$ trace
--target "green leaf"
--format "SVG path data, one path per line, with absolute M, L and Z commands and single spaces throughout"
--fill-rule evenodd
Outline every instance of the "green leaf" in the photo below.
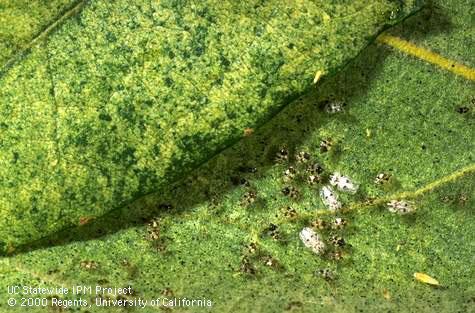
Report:
M 0 77 L 0 163 L 0 234 L 3 247 L 9 250 L 16 246 L 43 237 L 67 226 L 80 224 L 171 183 L 243 136 L 245 129 L 256 127 L 312 86 L 316 73 L 327 75 L 333 74 L 355 56 L 381 31 L 409 14 L 419 6 L 415 1 L 353 1 L 344 5 L 330 1 L 252 2 L 220 1 L 121 1 L 83 1 L 75 6 L 83 9 L 75 16 L 70 9 L 59 26 L 47 28 L 38 41 L 27 44 L 32 35 L 11 39 L 20 49 Z M 2 58 L 11 56 L 10 50 Z
M 0 290 L 18 284 L 45 287 L 84 285 L 113 287 L 132 286 L 136 294 L 125 299 L 141 298 L 148 300 L 166 297 L 212 299 L 212 312 L 316 312 L 383 312 L 469 312 L 473 311 L 473 301 L 475 269 L 472 265 L 475 237 L 474 132 L 474 83 L 382 45 L 372 45 L 353 63 L 337 76 L 290 105 L 250 137 L 222 152 L 169 191 L 150 195 L 85 225 L 56 234 L 0 260 Z M 282 176 L 289 163 L 274 163 L 275 151 L 285 143 L 292 152 L 306 151 L 330 173 L 337 170 L 349 176 L 360 184 L 359 192 L 344 198 L 345 207 L 354 209 L 341 214 L 350 224 L 340 233 L 351 246 L 344 248 L 343 260 L 337 261 L 315 255 L 299 241 L 298 232 L 317 217 L 331 219 L 317 195 L 320 185 L 309 186 L 303 181 L 283 182 Z M 469 2 L 448 2 L 441 0 L 396 28 L 392 33 L 473 68 L 473 44 L 465 40 L 472 19 Z M 416 202 L 416 213 L 406 216 L 392 215 L 379 201 L 402 193 Z M 347 103 L 342 114 L 328 114 L 317 105 L 330 97 Z M 437 279 L 443 287 L 436 288 L 418 283 L 413 277 L 414 272 L 425 273 Z M 290 183 L 301 191 L 301 197 L 295 200 L 282 195 L 281 189 Z M 137 308 L 104 308 L 94 306 L 81 311 L 104 312 L 143 311 Z M 393 182 L 382 186 L 374 183 L 374 179 L 381 171 L 392 174 Z M 250 190 L 257 191 L 257 200 L 249 206 L 241 205 L 241 198 Z M 334 144 L 328 153 L 319 151 L 320 140 L 333 137 Z M 334 272 L 334 280 L 327 281 L 314 273 L 326 267 Z M 68 294 L 60 299 L 84 299 L 94 304 L 96 295 L 80 296 Z M 22 311 L 20 307 L 10 308 L 5 305 L 9 295 L 0 293 L 0 309 Z M 278 226 L 278 236 L 271 236 L 268 229 L 271 222 Z M 206 309 L 177 307 L 173 311 L 201 311 Z M 288 205 L 295 209 L 297 216 L 289 215 Z M 306 168 L 291 161 L 299 172 Z M 460 106 L 469 108 L 469 112 L 459 111 Z M 256 248 L 249 249 L 249 243 L 256 243 Z M 244 177 L 250 186 L 241 183 Z M 276 261 L 269 266 L 269 257 Z M 44 308 L 30 308 L 39 312 Z
M 43 32 L 47 31 L 50 25 L 54 25 L 61 20 L 63 16 L 69 16 L 68 12 L 74 9 L 76 3 L 81 1 L 65 0 L 54 0 L 50 1 L 30 0 L 18 0 L 14 1 L 6 0 L 0 0 L 0 71 L 5 70 L 5 66 L 13 64 L 16 58 L 32 46 L 35 41 L 40 38 Z

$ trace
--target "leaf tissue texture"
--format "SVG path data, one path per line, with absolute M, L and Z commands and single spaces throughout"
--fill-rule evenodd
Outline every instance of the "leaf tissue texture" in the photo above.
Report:
M 4 0 L 0 0 L 0 68 L 20 51 L 26 48 L 33 39 L 37 37 L 50 25 L 76 2 L 72 0 Z
M 36 44 L 0 77 L 0 245 L 6 249 L 37 239 L 67 226 L 77 225 L 86 218 L 96 217 L 172 182 L 244 135 L 244 128 L 257 126 L 312 86 L 316 72 L 332 74 L 357 55 L 381 31 L 411 13 L 419 4 L 415 2 L 379 0 L 369 1 L 128 1 L 88 1 L 80 13 L 70 18 Z

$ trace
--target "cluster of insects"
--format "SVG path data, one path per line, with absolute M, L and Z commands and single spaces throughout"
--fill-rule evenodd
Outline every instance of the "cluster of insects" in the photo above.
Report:
M 471 108 L 467 107 L 463 106 L 465 107 L 459 107 L 457 110 L 458 113 L 463 114 L 467 113 L 471 110 L 469 109 Z
M 325 153 L 323 152 L 328 152 L 331 148 L 333 144 L 333 142 L 331 138 L 326 138 L 328 139 L 322 139 L 320 142 L 319 146 L 320 152 Z
M 247 256 L 246 256 L 242 258 L 240 268 L 240 272 L 250 275 L 255 275 L 256 273 L 256 269 L 250 260 Z
M 145 237 L 145 239 L 151 242 L 153 246 L 156 250 L 161 252 L 165 251 L 165 239 L 161 234 L 161 222 L 160 218 L 152 218 L 147 224 L 147 233 Z
M 308 152 L 302 151 L 296 154 L 295 158 L 298 163 L 307 163 L 310 159 L 311 155 Z
M 346 240 L 342 237 L 341 232 L 347 226 L 347 222 L 344 218 L 336 217 L 330 220 L 319 218 L 313 221 L 309 226 L 302 229 L 299 235 L 300 239 L 305 247 L 309 248 L 314 253 L 320 256 L 325 257 L 331 260 L 338 261 L 342 259 L 344 254 L 344 249 L 347 245 Z M 324 273 L 319 273 L 319 276 L 326 277 L 329 275 L 320 275 Z
M 282 180 L 285 184 L 281 189 L 282 194 L 293 200 L 298 200 L 301 194 L 300 190 L 292 182 L 304 182 L 308 185 L 312 186 L 318 184 L 322 184 L 327 180 L 328 184 L 322 187 L 320 191 L 321 198 L 326 207 L 334 211 L 340 209 L 342 206 L 334 189 L 352 194 L 357 192 L 358 185 L 349 178 L 337 172 L 331 175 L 325 175 L 325 171 L 322 165 L 312 160 L 311 154 L 306 151 L 299 151 L 294 154 L 284 145 L 277 149 L 273 160 L 278 164 L 291 163 L 282 171 Z M 254 190 L 248 190 L 241 196 L 241 206 L 247 206 L 252 205 L 257 199 L 257 192 Z M 321 141 L 320 146 L 320 151 L 325 152 L 329 151 L 333 144 L 331 138 L 326 138 Z M 238 185 L 250 187 L 249 182 L 244 178 L 234 176 L 230 179 L 234 185 Z
M 90 260 L 85 260 L 80 262 L 80 267 L 87 270 L 93 270 L 98 268 L 98 263 L 94 261 Z
M 281 234 L 280 233 L 279 228 L 276 224 L 270 223 L 268 227 L 265 229 L 264 233 L 268 236 L 275 240 L 279 240 L 281 238 Z
M 168 287 L 167 287 L 163 289 L 160 293 L 162 296 L 167 297 L 173 297 L 174 295 L 174 293 L 172 289 Z
M 320 164 L 313 162 L 310 153 L 304 151 L 300 151 L 295 154 L 294 158 L 296 165 L 289 165 L 283 172 L 282 179 L 284 183 L 289 184 L 295 181 L 300 181 L 305 182 L 310 185 L 321 183 L 323 180 L 323 175 L 324 169 Z M 298 199 L 300 192 L 296 187 L 288 185 L 281 190 L 283 194 L 293 199 Z M 277 153 L 275 158 L 280 164 L 283 160 L 288 161 L 290 153 L 286 147 L 281 147 Z M 286 159 L 282 159 L 284 155 Z
M 335 99 L 327 99 L 325 100 L 320 102 L 319 105 L 326 113 L 331 114 L 341 113 L 344 112 L 344 108 L 347 104 L 343 101 Z
M 387 204 L 388 210 L 392 213 L 403 215 L 407 214 L 412 213 L 415 211 L 415 207 L 413 202 L 408 201 L 404 200 L 392 200 L 388 203 Z
M 446 195 L 441 197 L 441 201 L 445 203 L 454 203 L 456 200 L 458 203 L 458 205 L 463 206 L 464 206 L 469 199 L 469 196 L 465 193 L 459 193 L 461 194 L 451 195 Z
M 237 175 L 231 176 L 231 183 L 235 186 L 241 186 L 246 188 L 246 192 L 241 196 L 240 205 L 243 206 L 250 206 L 254 204 L 258 198 L 258 192 L 253 188 L 251 188 L 251 182 L 242 175 L 253 174 L 257 172 L 257 168 L 252 166 L 240 166 L 236 169 L 239 173 Z
M 285 162 L 289 160 L 289 152 L 287 148 L 288 147 L 282 146 L 276 154 L 275 159 L 276 162 Z
M 151 241 L 158 240 L 160 237 L 160 219 L 156 218 L 155 218 L 148 222 L 147 226 L 147 239 Z
M 320 191 L 320 196 L 322 201 L 328 209 L 332 211 L 336 211 L 340 209 L 342 205 L 337 194 L 334 189 L 335 188 L 339 191 L 354 194 L 358 191 L 358 185 L 353 180 L 348 177 L 343 175 L 338 172 L 334 172 L 329 179 L 329 184 L 322 187 Z
M 374 183 L 378 185 L 382 185 L 386 184 L 390 181 L 391 177 L 391 175 L 386 173 L 380 173 L 378 174 L 377 174 L 374 180 Z
M 242 197 L 241 200 L 241 205 L 246 206 L 252 205 L 256 200 L 257 198 L 257 192 L 253 190 L 248 190 L 250 191 L 245 192 Z
M 343 207 L 336 192 L 342 192 L 353 194 L 358 191 L 358 184 L 348 177 L 338 172 L 327 174 L 323 166 L 314 160 L 311 154 L 305 151 L 297 151 L 294 155 L 286 146 L 282 146 L 275 151 L 274 160 L 277 164 L 288 164 L 282 170 L 282 179 L 283 185 L 280 191 L 283 195 L 293 200 L 299 199 L 301 193 L 297 187 L 301 182 L 310 186 L 321 185 L 319 193 L 323 203 L 328 209 L 335 211 Z M 331 220 L 318 219 L 313 221 L 311 225 L 302 229 L 299 236 L 304 245 L 318 255 L 324 256 L 331 260 L 342 260 L 344 253 L 343 249 L 347 245 L 345 239 L 341 236 L 341 232 L 347 224 L 346 220 L 340 217 L 336 217 Z M 256 264 L 260 264 L 271 267 L 276 267 L 279 263 L 268 255 L 261 256 L 256 259 L 256 255 L 260 255 L 256 243 L 252 243 L 247 246 L 245 254 L 241 260 L 240 271 L 247 274 L 255 274 L 257 270 Z M 282 234 L 277 224 L 271 223 L 263 229 L 263 235 L 277 241 L 282 241 Z M 241 197 L 241 204 L 246 206 L 255 203 L 257 196 L 257 191 L 248 189 Z M 287 219 L 295 219 L 298 215 L 297 210 L 291 205 L 287 205 L 282 210 L 282 215 Z M 332 148 L 333 142 L 329 137 L 320 142 L 320 151 L 324 153 Z M 333 273 L 327 269 L 318 274 L 327 280 L 333 279 Z M 245 179 L 233 178 L 233 184 L 249 187 L 248 183 Z M 260 263 L 255 263 L 258 258 Z
M 329 183 L 321 188 L 319 194 L 324 205 L 329 209 L 333 211 L 340 209 L 342 205 L 335 190 L 352 194 L 356 193 L 358 189 L 358 185 L 352 179 L 337 172 L 330 175 L 325 175 L 324 169 L 319 163 L 313 162 L 310 153 L 304 151 L 300 151 L 295 156 L 295 160 L 298 166 L 289 166 L 283 173 L 283 182 L 288 183 L 301 177 L 309 185 L 322 184 L 326 181 Z M 298 199 L 299 192 L 295 187 L 289 186 L 285 186 L 282 190 L 283 194 L 293 199 Z M 333 144 L 331 138 L 325 138 L 320 143 L 320 151 L 323 153 L 329 151 Z M 276 160 L 282 161 L 284 155 L 287 162 L 289 159 L 289 151 L 284 147 L 277 152 Z M 299 170 L 302 166 L 306 167 L 303 174 Z M 335 102 L 329 102 L 330 104 Z
M 274 156 L 274 161 L 278 164 L 290 163 L 295 161 L 295 165 L 290 165 L 283 170 L 282 175 L 282 180 L 285 184 L 280 190 L 283 195 L 293 200 L 298 200 L 301 194 L 300 190 L 292 183 L 296 181 L 301 182 L 305 182 L 309 185 L 319 184 L 325 180 L 323 174 L 324 170 L 321 165 L 312 161 L 311 154 L 305 151 L 300 151 L 294 154 L 292 154 L 286 146 L 281 146 L 276 152 Z M 245 206 L 249 206 L 255 203 L 258 197 L 257 191 L 250 188 L 251 184 L 245 178 L 238 176 L 232 176 L 231 181 L 234 185 L 247 187 L 248 189 L 241 197 L 240 205 Z M 258 170 L 254 168 L 240 168 L 241 172 L 254 173 Z
M 283 179 L 285 182 L 289 182 L 293 180 L 295 177 L 297 173 L 297 170 L 292 166 L 289 167 L 289 168 L 284 171 L 284 175 Z
M 281 192 L 286 196 L 287 196 L 292 199 L 298 199 L 300 194 L 300 192 L 296 187 L 292 186 L 287 186 L 283 188 L 282 188 Z
M 275 150 L 274 162 L 282 167 L 281 178 L 283 183 L 279 192 L 286 197 L 295 201 L 299 199 L 302 194 L 299 189 L 303 183 L 314 189 L 315 185 L 320 186 L 317 190 L 322 202 L 327 209 L 337 213 L 343 206 L 340 198 L 342 193 L 353 195 L 359 191 L 359 185 L 356 181 L 340 172 L 328 173 L 321 164 L 317 162 L 309 152 L 303 151 L 292 152 L 284 145 Z M 341 261 L 347 253 L 348 244 L 343 236 L 344 230 L 348 223 L 341 217 L 325 218 L 319 218 L 314 220 L 300 231 L 299 237 L 305 247 L 317 255 L 332 261 Z M 278 262 L 268 254 L 263 254 L 254 242 L 246 246 L 246 251 L 241 259 L 240 272 L 253 275 L 258 271 L 258 265 L 278 268 Z M 241 206 L 247 206 L 252 205 L 257 201 L 258 193 L 245 178 L 236 176 L 230 179 L 234 185 L 247 187 L 241 198 Z M 406 214 L 414 211 L 414 203 L 403 200 L 393 200 L 387 204 L 389 211 L 399 214 Z M 283 241 L 283 236 L 278 224 L 270 223 L 263 231 L 263 235 L 277 241 Z M 328 101 L 324 103 L 324 110 L 329 113 L 343 112 L 344 103 L 339 101 Z M 298 218 L 298 211 L 291 205 L 285 205 L 281 212 L 282 216 L 289 221 Z M 335 144 L 331 138 L 323 138 L 319 144 L 320 153 L 325 153 L 334 148 Z M 392 179 L 391 174 L 381 172 L 375 176 L 374 183 L 381 186 L 389 183 Z M 327 281 L 333 280 L 336 274 L 327 268 L 317 269 L 315 274 Z M 241 172 L 254 173 L 257 169 L 243 168 Z
M 331 270 L 327 268 L 323 268 L 325 269 L 318 269 L 316 272 L 317 275 L 321 277 L 325 280 L 327 281 L 331 281 L 334 280 L 335 276 L 335 273 Z
M 256 243 L 252 242 L 246 246 L 244 250 L 244 254 L 241 260 L 239 271 L 244 274 L 251 275 L 256 275 L 258 271 L 258 266 L 259 264 L 263 266 L 275 269 L 281 268 L 280 262 L 273 257 L 267 253 L 261 250 Z
M 288 206 L 283 210 L 283 214 L 286 218 L 291 219 L 292 219 L 298 216 L 296 209 L 290 206 Z

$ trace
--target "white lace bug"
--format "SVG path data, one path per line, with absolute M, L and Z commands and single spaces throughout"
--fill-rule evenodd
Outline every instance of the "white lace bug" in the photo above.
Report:
M 339 190 L 343 192 L 351 193 L 352 194 L 356 193 L 358 189 L 358 185 L 354 182 L 348 177 L 343 175 L 338 172 L 336 172 L 330 176 L 330 184 L 335 187 Z
M 306 228 L 303 228 L 299 235 L 300 238 L 303 243 L 306 247 L 311 249 L 314 253 L 319 254 L 323 254 L 326 246 L 319 234 L 318 234 L 312 229 L 308 227 L 304 227 Z
M 328 186 L 323 186 L 321 190 L 320 191 L 320 196 L 322 200 L 322 201 L 331 211 L 335 211 L 341 208 L 342 205 L 338 199 L 338 195 L 335 193 L 331 187 L 331 186 L 326 185 Z

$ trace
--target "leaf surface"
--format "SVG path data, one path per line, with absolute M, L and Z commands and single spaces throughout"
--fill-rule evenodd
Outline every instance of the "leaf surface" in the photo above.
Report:
M 187 178 L 176 188 L 142 198 L 130 206 L 110 213 L 83 226 L 57 234 L 12 256 L 0 259 L 0 289 L 16 284 L 52 287 L 82 284 L 118 287 L 131 285 L 137 293 L 133 296 L 149 300 L 159 297 L 204 298 L 213 300 L 212 312 L 316 312 L 387 312 L 473 312 L 475 235 L 474 134 L 474 83 L 388 47 L 374 44 L 345 70 L 315 90 L 291 104 L 267 124 L 214 158 Z M 318 196 L 319 184 L 308 186 L 304 180 L 283 181 L 284 172 L 291 164 L 304 173 L 305 166 L 298 165 L 293 154 L 304 150 L 329 173 L 337 171 L 348 176 L 360 185 L 357 195 L 341 195 L 345 207 L 356 208 L 340 214 L 349 224 L 339 233 L 348 243 L 341 261 L 315 255 L 302 244 L 297 234 L 316 218 L 332 219 Z M 457 60 L 473 68 L 471 43 L 465 40 L 471 23 L 470 2 L 448 2 L 441 0 L 405 22 L 390 33 Z M 374 203 L 404 192 L 414 202 L 417 209 L 412 215 L 402 216 L 389 213 L 384 202 Z M 347 104 L 342 114 L 327 114 L 319 105 L 320 101 L 335 98 Z M 430 274 L 443 284 L 444 288 L 432 288 L 416 281 L 413 276 L 415 270 Z M 386 186 L 374 183 L 376 175 L 383 172 L 393 175 L 394 183 Z M 275 155 L 283 144 L 290 150 L 290 160 L 276 164 Z M 301 195 L 297 200 L 283 195 L 281 189 L 289 184 L 298 188 Z M 93 312 L 144 311 L 138 308 L 109 308 L 94 307 Z M 242 199 L 250 190 L 257 192 L 256 202 L 243 206 Z M 333 138 L 333 148 L 326 152 L 320 151 L 320 141 Z M 318 272 L 328 268 L 334 275 L 334 280 L 325 280 Z M 0 304 L 5 308 L 8 294 L 0 293 Z M 270 222 L 277 226 L 278 232 L 270 233 Z M 95 294 L 82 297 L 93 304 Z M 184 312 L 194 309 L 178 307 L 173 311 Z M 327 242 L 331 232 L 321 233 Z M 74 299 L 79 297 L 70 295 L 59 298 Z M 460 107 L 470 108 L 468 112 L 460 111 Z
M 3 249 L 11 249 L 20 244 L 43 237 L 67 226 L 81 224 L 84 219 L 96 217 L 171 183 L 244 135 L 245 129 L 259 125 L 311 86 L 316 72 L 333 74 L 355 56 L 383 29 L 411 13 L 418 5 L 413 1 L 354 1 L 343 4 L 326 1 L 248 1 L 240 3 L 233 1 L 120 1 L 84 1 L 82 10 L 52 30 L 20 56 L 0 77 L 0 129 L 1 133 L 0 160 L 0 233 Z M 21 36 L 19 47 L 25 46 L 25 40 L 33 36 Z
M 68 0 L 53 0 L 49 1 L 33 0 L 18 0 L 14 1 L 6 0 L 0 0 L 0 71 L 5 70 L 4 65 L 13 63 L 15 59 L 21 52 L 30 47 L 35 38 L 40 37 L 41 33 L 67 13 L 78 1 Z

